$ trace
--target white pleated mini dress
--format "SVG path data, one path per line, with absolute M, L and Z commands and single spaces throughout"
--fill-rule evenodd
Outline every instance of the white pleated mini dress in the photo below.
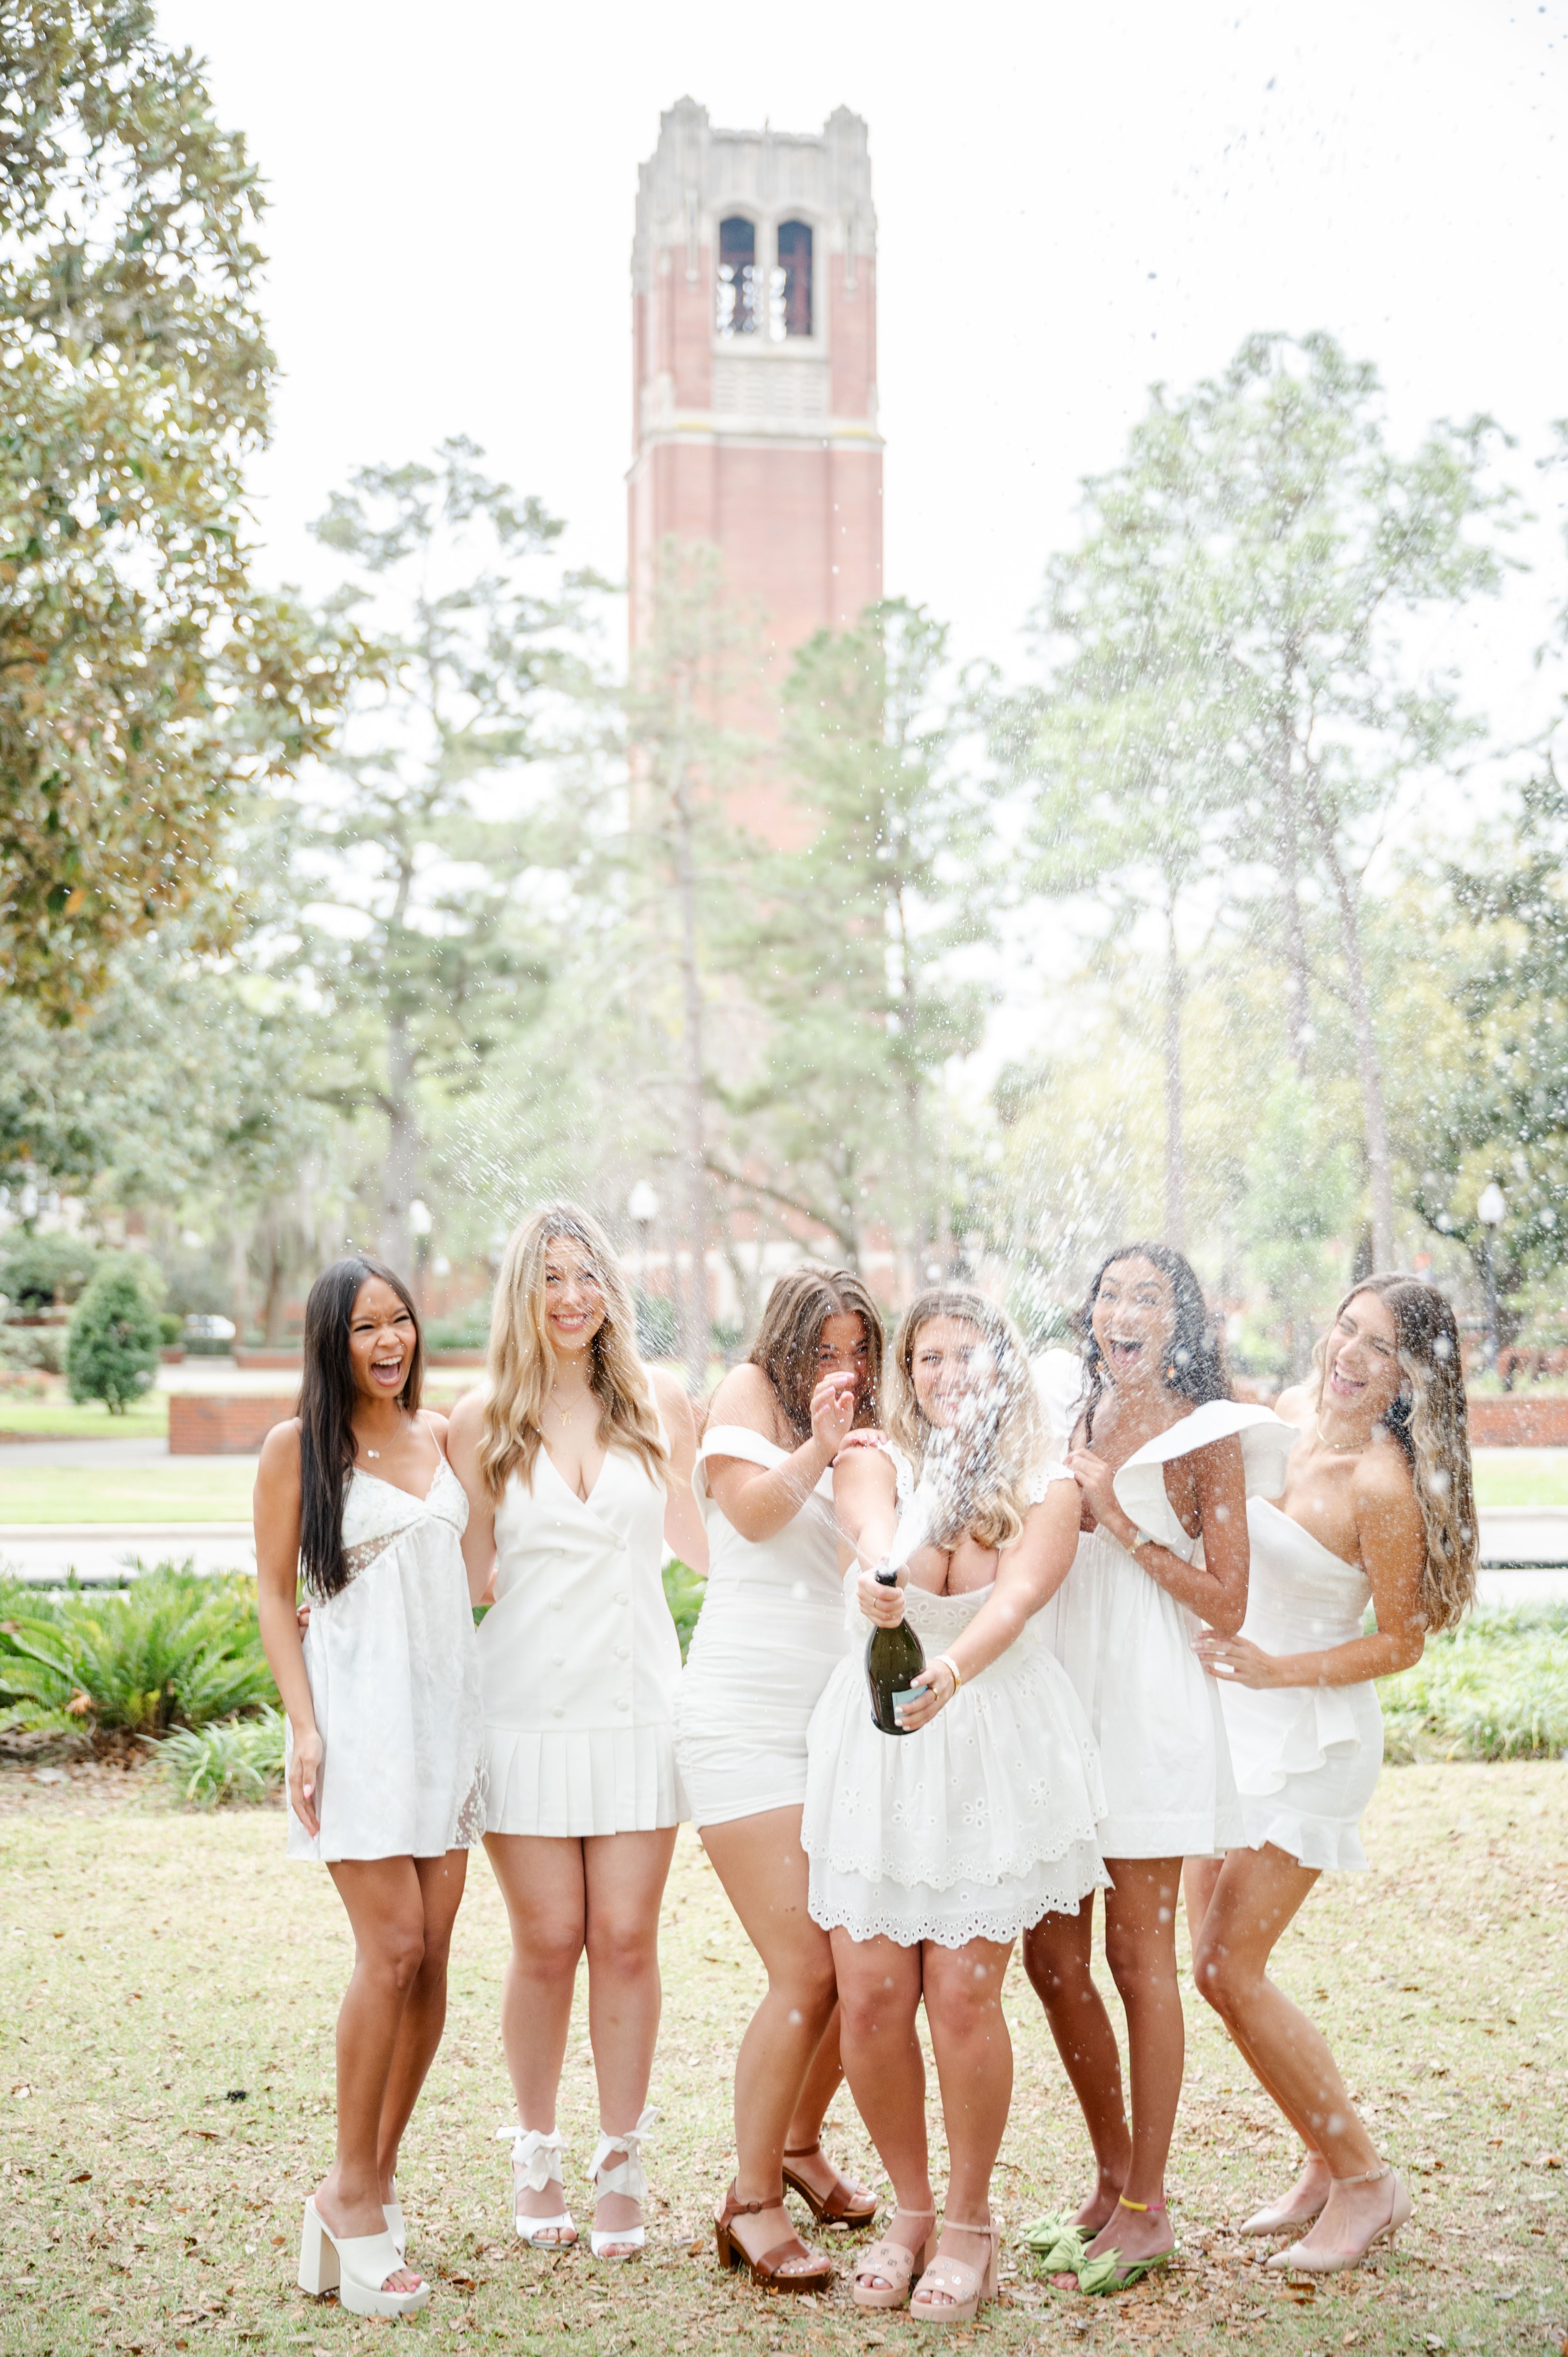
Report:
M 873 1625 L 859 1613 L 856 1566 L 841 1583 L 846 1648 L 812 1716 L 809 1734 L 809 1777 L 801 1839 L 810 1859 L 809 1911 L 817 1924 L 863 1941 L 884 1935 L 903 1947 L 927 1941 L 953 1949 L 977 1938 L 1011 1943 L 1048 1911 L 1074 1914 L 1085 1895 L 1110 1885 L 1097 1830 L 1106 1804 L 1096 1747 L 1078 1695 L 1044 1639 L 1037 1613 L 998 1660 L 965 1682 L 935 1719 L 911 1735 L 889 1738 L 874 1721 L 863 1657 Z M 954 1644 L 992 1595 L 992 1587 L 949 1597 L 910 1585 L 905 1590 L 906 1614 L 929 1662 Z M 912 1485 L 901 1453 L 894 1449 L 901 1508 Z
M 478 1629 L 488 1833 L 581 1837 L 671 1827 L 689 1814 L 675 1763 L 673 1717 L 681 1668 L 679 1640 L 661 1584 L 666 1488 L 630 1450 L 611 1447 L 586 1502 L 567 1484 L 542 1444 L 535 1455 L 532 1488 L 514 1471 L 497 1507 L 495 1599 Z
M 712 1458 L 735 1458 L 770 1470 L 790 1453 L 746 1426 L 714 1426 L 704 1435 L 693 1481 L 710 1540 L 710 1566 L 702 1608 L 681 1680 L 677 1721 L 677 1760 L 694 1822 L 700 1828 L 804 1803 L 807 1785 L 807 1730 L 814 1709 L 848 1642 L 840 1578 L 831 1469 L 792 1519 L 766 1542 L 749 1542 L 734 1528 L 708 1491 L 704 1464 Z
M 1271 1843 L 1306 1867 L 1323 1870 L 1367 1870 L 1359 1824 L 1378 1782 L 1383 1758 L 1383 1722 L 1375 1684 L 1253 1690 L 1228 1681 L 1217 1681 L 1243 1818 L 1242 1845 L 1255 1849 Z M 1251 1566 L 1247 1615 L 1241 1634 L 1274 1657 L 1326 1650 L 1359 1638 L 1371 1590 L 1361 1568 L 1347 1563 L 1265 1498 L 1253 1498 L 1248 1507 Z
M 1099 1835 L 1107 1859 L 1219 1855 L 1243 1840 L 1243 1823 L 1218 1683 L 1206 1676 L 1192 1649 L 1203 1624 L 1153 1578 L 1119 1542 L 1099 1528 L 1081 1536 L 1070 1572 L 1040 1616 L 1043 1636 L 1072 1681 L 1100 1751 L 1108 1805 Z M 1233 1436 L 1240 1440 L 1248 1496 L 1278 1497 L 1296 1431 L 1265 1407 L 1219 1400 L 1204 1404 L 1135 1452 L 1113 1477 L 1113 1491 L 1125 1513 L 1160 1543 L 1190 1561 L 1201 1561 L 1201 1544 L 1189 1537 L 1169 1502 L 1165 1468 L 1200 1448 Z M 1083 1371 L 1074 1353 L 1049 1352 L 1035 1368 L 1055 1434 L 1075 1415 Z
M 303 1651 L 324 1758 L 317 1800 L 321 1831 L 313 1838 L 290 1810 L 286 1854 L 293 1859 L 324 1861 L 437 1856 L 478 1843 L 483 1827 L 479 1668 L 461 1539 L 468 1515 L 465 1493 L 443 1454 L 423 1500 L 357 1467 L 346 1484 L 342 1532 L 349 1581 L 336 1596 L 312 1599 Z

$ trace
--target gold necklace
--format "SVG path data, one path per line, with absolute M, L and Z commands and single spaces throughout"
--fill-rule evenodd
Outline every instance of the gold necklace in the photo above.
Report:
M 1364 1448 L 1365 1443 L 1351 1443 L 1337 1444 L 1322 1434 L 1319 1418 L 1315 1415 L 1314 1425 L 1315 1436 L 1321 1445 L 1327 1447 L 1334 1453 L 1349 1453 L 1353 1450 L 1359 1454 Z
M 551 1388 L 551 1395 L 556 1405 L 559 1417 L 564 1427 L 569 1426 L 573 1420 L 576 1406 L 591 1394 L 592 1385 L 585 1385 L 569 1408 L 564 1406 L 556 1397 L 557 1384 L 553 1381 Z

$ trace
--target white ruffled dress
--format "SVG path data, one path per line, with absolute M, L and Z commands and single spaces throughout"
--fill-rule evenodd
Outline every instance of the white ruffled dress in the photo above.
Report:
M 1369 1867 L 1359 1824 L 1377 1785 L 1383 1757 L 1383 1721 L 1375 1684 L 1369 1681 L 1345 1685 L 1254 1690 L 1226 1681 L 1218 1684 L 1240 1803 L 1243 1845 L 1255 1849 L 1270 1843 L 1309 1869 L 1358 1871 Z M 1248 1507 L 1251 1563 L 1248 1612 L 1241 1634 L 1274 1657 L 1323 1651 L 1359 1638 L 1371 1590 L 1360 1567 L 1348 1564 L 1264 1498 L 1253 1498 Z
M 933 1721 L 908 1737 L 887 1737 L 874 1723 L 863 1658 L 872 1625 L 859 1613 L 854 1568 L 843 1580 L 849 1650 L 834 1670 L 811 1717 L 801 1841 L 810 1859 L 809 1911 L 816 1923 L 865 1941 L 882 1935 L 905 1947 L 927 1941 L 955 1949 L 976 1938 L 1010 1943 L 1047 1912 L 1075 1913 L 1084 1896 L 1109 1884 L 1096 1827 L 1105 1805 L 1099 1759 L 1081 1706 L 1042 1634 L 1043 1612 L 1029 1620 L 1007 1652 L 964 1684 Z M 948 1597 L 908 1586 L 906 1612 L 929 1661 L 951 1647 L 991 1596 L 992 1588 Z M 911 1485 L 907 1460 L 893 1450 L 902 1506 Z
M 314 1598 L 303 1649 L 317 1724 L 324 1748 L 316 1837 L 289 1811 L 286 1856 L 296 1860 L 331 1861 L 435 1857 L 478 1843 L 483 1829 L 478 1662 L 461 1540 L 468 1514 L 465 1492 L 443 1455 L 423 1500 L 357 1467 L 346 1486 L 342 1527 L 349 1583 L 330 1598 Z
M 1099 1835 L 1107 1859 L 1219 1855 L 1246 1837 L 1219 1684 L 1205 1674 L 1192 1649 L 1203 1624 L 1154 1579 L 1118 1540 L 1098 1528 L 1082 1535 L 1069 1577 L 1041 1614 L 1042 1634 L 1072 1681 L 1100 1749 L 1109 1808 Z M 1248 1498 L 1279 1496 L 1296 1431 L 1265 1407 L 1219 1400 L 1202 1405 L 1135 1452 L 1113 1476 L 1114 1494 L 1125 1512 L 1155 1539 L 1191 1562 L 1202 1561 L 1201 1543 L 1188 1535 L 1168 1500 L 1165 1466 L 1206 1445 L 1234 1436 L 1240 1441 Z M 1083 1378 L 1080 1361 L 1065 1351 L 1035 1361 L 1037 1383 L 1058 1444 L 1076 1421 Z

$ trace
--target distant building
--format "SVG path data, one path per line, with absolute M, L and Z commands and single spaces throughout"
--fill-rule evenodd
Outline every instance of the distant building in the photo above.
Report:
M 632 645 L 645 627 L 655 552 L 667 534 L 716 544 L 732 590 L 763 608 L 769 644 L 781 659 L 819 628 L 846 626 L 882 594 L 882 441 L 876 425 L 875 225 L 865 121 L 841 107 L 818 135 L 714 129 L 703 107 L 685 97 L 662 116 L 658 148 L 640 170 L 634 247 L 634 457 L 629 477 L 629 570 Z

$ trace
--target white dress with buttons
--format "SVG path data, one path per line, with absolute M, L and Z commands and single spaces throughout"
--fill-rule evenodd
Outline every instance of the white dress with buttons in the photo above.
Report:
M 478 1629 L 488 1833 L 578 1838 L 672 1826 L 689 1814 L 675 1762 L 673 1716 L 681 1667 L 680 1644 L 661 1584 L 666 1486 L 630 1451 L 612 1446 L 585 1502 L 566 1483 L 542 1444 L 534 1459 L 532 1488 L 514 1471 L 496 1509 L 496 1600 Z

